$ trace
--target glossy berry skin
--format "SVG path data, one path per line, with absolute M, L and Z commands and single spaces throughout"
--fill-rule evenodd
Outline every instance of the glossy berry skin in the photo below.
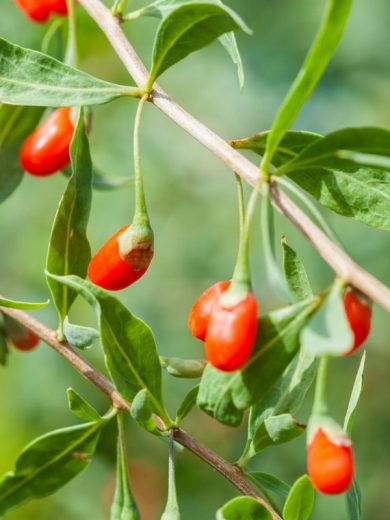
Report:
M 208 361 L 217 369 L 228 372 L 238 370 L 247 362 L 253 349 L 257 331 L 258 315 L 257 303 L 253 294 L 250 292 L 236 304 L 227 306 L 223 297 L 219 298 L 215 303 L 212 310 L 207 329 L 205 344 L 205 350 Z
M 40 338 L 36 334 L 26 329 L 18 333 L 10 334 L 9 338 L 13 346 L 17 349 L 23 351 L 29 351 L 35 349 L 40 342 Z
M 121 258 L 119 251 L 119 237 L 131 226 L 125 225 L 119 231 L 112 235 L 97 253 L 93 257 L 90 262 L 88 269 L 88 277 L 94 284 L 108 290 L 114 291 L 124 289 L 142 277 L 149 267 L 149 264 L 141 268 L 135 268 L 130 264 Z
M 16 3 L 23 12 L 32 20 L 39 23 L 43 23 L 47 21 L 51 14 L 58 14 L 64 16 L 68 14 L 66 0 L 15 0 Z
M 344 296 L 344 307 L 354 338 L 354 342 L 352 347 L 348 354 L 352 353 L 362 345 L 367 338 L 370 331 L 371 321 L 371 313 L 372 315 L 371 307 L 364 302 L 353 290 L 347 290 Z
M 75 127 L 71 115 L 71 108 L 60 108 L 51 113 L 47 119 L 25 140 L 22 146 L 20 154 L 20 162 L 25 171 L 34 176 L 48 176 L 60 170 L 69 164 L 70 160 L 69 150 Z
M 192 335 L 204 342 L 205 339 L 211 312 L 215 303 L 222 294 L 230 287 L 230 281 L 220 281 L 211 286 L 202 293 L 193 306 L 189 314 L 188 324 Z
M 322 493 L 327 494 L 339 494 L 345 492 L 350 486 L 352 482 L 354 474 L 354 464 L 352 448 L 350 445 L 340 445 L 333 443 L 323 430 L 319 429 L 308 447 L 307 456 L 307 467 L 308 473 L 315 488 Z

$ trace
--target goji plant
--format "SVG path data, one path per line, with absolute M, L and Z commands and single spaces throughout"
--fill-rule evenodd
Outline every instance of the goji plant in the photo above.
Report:
M 182 519 L 175 479 L 175 460 L 182 445 L 227 478 L 242 493 L 208 514 L 220 520 L 270 519 L 299 520 L 315 518 L 315 494 L 346 494 L 348 518 L 362 519 L 358 464 L 354 455 L 352 423 L 362 389 L 365 358 L 363 351 L 342 426 L 336 421 L 329 400 L 329 364 L 350 364 L 370 333 L 373 301 L 390 313 L 390 289 L 349 258 L 319 208 L 324 207 L 376 229 L 390 230 L 390 130 L 373 127 L 349 127 L 324 135 L 304 130 L 291 130 L 303 106 L 317 86 L 342 37 L 351 12 L 353 0 L 327 0 L 320 27 L 303 63 L 275 116 L 271 129 L 246 137 L 223 140 L 180 107 L 155 82 L 192 53 L 219 39 L 235 63 L 242 88 L 245 76 L 235 33 L 252 33 L 242 17 L 220 0 L 157 0 L 136 9 L 125 0 L 116 0 L 110 9 L 99 0 L 16 0 L 14 6 L 26 15 L 24 23 L 38 23 L 42 33 L 42 50 L 33 50 L 0 38 L 0 201 L 6 200 L 18 187 L 25 173 L 33 175 L 37 183 L 49 182 L 43 177 L 64 174 L 68 180 L 54 219 L 42 276 L 46 276 L 51 301 L 36 303 L 14 301 L 10 295 L 0 296 L 0 362 L 5 366 L 13 347 L 24 352 L 49 345 L 111 401 L 107 413 L 101 414 L 72 388 L 67 393 L 70 410 L 82 421 L 79 425 L 56 429 L 31 441 L 21 452 L 13 469 L 0 480 L 0 517 L 25 502 L 55 493 L 89 465 L 103 431 L 109 423 L 115 424 L 117 448 L 116 488 L 112 498 L 110 520 L 134 520 L 141 517 L 131 489 L 126 448 L 126 417 L 132 418 L 147 434 L 167 443 L 168 471 L 168 496 L 162 520 Z M 164 355 L 150 327 L 123 304 L 115 291 L 130 290 L 142 276 L 147 286 L 150 266 L 160 261 L 158 250 L 154 251 L 153 208 L 147 201 L 143 159 L 148 153 L 146 142 L 141 146 L 144 108 L 153 104 L 224 162 L 232 172 L 225 182 L 235 182 L 238 194 L 237 231 L 225 228 L 221 233 L 235 236 L 237 253 L 229 274 L 224 272 L 207 288 L 199 284 L 183 330 L 200 340 L 193 360 Z M 133 182 L 118 182 L 97 173 L 88 140 L 94 129 L 93 107 L 120 99 L 137 106 L 133 129 Z M 127 85 L 112 83 L 81 71 L 76 36 L 84 30 L 82 9 L 98 24 L 132 78 Z M 195 406 L 230 429 L 247 422 L 247 435 L 238 461 L 227 461 L 184 431 L 181 424 Z M 306 433 L 308 451 L 300 456 L 308 471 L 289 485 L 276 475 L 250 471 L 247 464 L 264 449 L 285 444 Z M 113 236 L 101 237 L 103 245 L 92 253 L 87 231 L 96 225 L 90 214 L 94 189 L 118 188 L 127 189 L 131 209 L 125 222 L 112 222 Z M 283 235 L 277 248 L 274 225 L 275 209 L 302 233 L 334 271 L 333 283 L 314 292 L 301 259 Z M 124 30 L 146 16 L 157 19 L 149 71 L 145 68 Z M 166 408 L 162 385 L 162 371 L 179 378 L 201 379 L 183 398 L 174 418 Z M 77 298 L 85 301 L 96 312 L 96 328 L 70 322 L 70 310 Z M 52 304 L 58 315 L 58 327 L 54 331 L 24 311 L 32 311 Z M 262 311 L 269 306 L 258 295 L 257 279 L 269 282 L 281 304 L 269 313 Z M 85 360 L 82 350 L 100 343 L 107 376 Z M 265 268 L 260 274 L 249 250 L 260 241 Z M 315 386 L 309 416 L 298 421 L 298 411 Z M 261 219 L 261 242 L 252 228 L 259 208 Z M 164 303 L 164 296 L 155 293 L 154 298 Z M 107 206 L 106 220 L 114 220 Z M 243 180 L 251 186 L 250 192 L 243 187 Z M 184 253 L 178 243 L 176 255 Z M 95 53 L 92 46 L 82 52 Z

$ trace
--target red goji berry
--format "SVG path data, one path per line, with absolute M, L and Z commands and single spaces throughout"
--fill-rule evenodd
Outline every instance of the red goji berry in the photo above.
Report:
M 354 342 L 352 347 L 348 354 L 352 353 L 362 345 L 367 338 L 371 327 L 371 306 L 367 303 L 353 290 L 347 290 L 344 295 L 344 306 L 348 321 L 354 337 Z
M 66 0 L 15 0 L 16 3 L 21 10 L 32 20 L 39 23 L 42 23 L 47 21 L 51 14 L 58 14 L 64 16 L 68 14 Z
M 188 324 L 192 335 L 197 338 L 203 341 L 205 340 L 208 325 L 212 309 L 217 299 L 230 287 L 230 281 L 220 281 L 211 286 L 202 293 L 193 306 L 189 314 Z
M 71 116 L 71 108 L 60 108 L 51 113 L 50 115 L 23 143 L 20 154 L 20 162 L 25 171 L 35 176 L 48 176 L 67 166 L 70 160 L 69 150 L 74 131 L 75 126 Z
M 315 488 L 319 491 L 325 494 L 337 494 L 345 492 L 350 486 L 352 482 L 354 473 L 354 464 L 352 448 L 349 438 L 346 435 L 344 439 L 341 438 L 336 442 L 331 439 L 322 429 L 318 429 L 308 447 L 307 452 L 307 467 L 308 473 Z
M 223 297 L 227 294 L 225 293 L 216 301 L 212 309 L 207 329 L 205 344 L 205 350 L 208 361 L 216 368 L 223 371 L 233 371 L 241 368 L 247 361 L 253 349 L 256 337 L 258 320 L 257 313 L 258 313 L 257 304 L 255 297 L 250 291 L 244 297 L 237 302 L 229 302 Z
M 131 258 L 125 259 L 120 255 L 119 246 L 119 239 L 131 226 L 126 224 L 121 229 L 111 236 L 98 252 L 94 255 L 89 264 L 88 271 L 88 278 L 95 284 L 107 290 L 120 290 L 130 285 L 142 277 L 147 270 L 151 261 L 153 254 L 153 248 L 141 250 L 135 249 Z
M 26 329 L 22 330 L 19 330 L 18 333 L 10 333 L 8 337 L 15 348 L 22 351 L 28 351 L 32 350 L 37 347 L 40 341 L 40 337 L 31 331 Z

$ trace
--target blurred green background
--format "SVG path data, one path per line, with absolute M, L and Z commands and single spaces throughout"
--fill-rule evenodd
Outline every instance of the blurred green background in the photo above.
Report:
M 231 276 L 238 236 L 235 183 L 228 169 L 157 110 L 148 106 L 142 126 L 143 160 L 150 213 L 156 237 L 156 256 L 146 276 L 132 287 L 122 292 L 119 297 L 154 329 L 160 354 L 202 358 L 201 344 L 189 336 L 186 323 L 189 307 L 202 290 L 215 281 Z M 231 0 L 226 2 L 239 12 L 255 32 L 253 37 L 237 34 L 247 75 L 244 93 L 240 94 L 233 64 L 218 43 L 189 57 L 163 76 L 161 83 L 175 100 L 225 138 L 239 138 L 269 128 L 276 110 L 300 64 L 317 28 L 324 1 L 294 0 Z M 356 0 L 346 34 L 321 84 L 303 110 L 294 127 L 323 133 L 345 126 L 369 125 L 390 126 L 389 79 L 390 41 L 388 37 L 390 14 L 387 0 Z M 76 422 L 67 409 L 65 391 L 70 385 L 104 411 L 109 402 L 70 368 L 56 353 L 43 344 L 31 354 L 11 353 L 8 368 L 0 368 L 0 474 L 11 469 L 20 449 L 37 435 Z M 38 301 L 49 297 L 43 273 L 52 220 L 67 180 L 60 175 L 40 179 L 27 176 L 17 191 L 0 206 L 1 273 L 0 292 L 10 297 Z M 375 305 L 372 333 L 367 343 L 368 357 L 365 387 L 354 430 L 357 475 L 363 490 L 364 519 L 385 519 L 390 511 L 389 478 L 390 381 L 389 318 Z M 60 520 L 107 519 L 114 485 L 115 431 L 107 428 L 91 467 L 54 496 L 27 504 L 7 516 L 11 520 Z M 111 176 L 132 175 L 131 138 L 135 101 L 118 101 L 94 109 L 91 145 L 94 162 Z M 135 493 L 145 520 L 156 520 L 163 509 L 166 492 L 167 446 L 147 435 L 129 420 L 128 431 L 130 462 Z M 213 519 L 217 508 L 238 493 L 229 483 L 190 454 L 177 455 L 179 497 L 183 520 Z M 324 211 L 353 257 L 382 281 L 390 285 L 389 253 L 390 235 Z M 129 78 L 100 31 L 80 7 L 78 14 L 82 68 L 100 77 L 127 84 Z M 129 188 L 110 192 L 95 192 L 89 231 L 93 251 L 118 228 L 132 219 L 133 193 Z M 230 460 L 236 460 L 243 446 L 245 430 L 224 427 L 196 410 L 186 421 L 185 428 Z M 263 452 L 251 464 L 252 469 L 271 472 L 291 483 L 305 471 L 304 437 L 287 445 Z M 47 27 L 30 23 L 10 0 L 4 0 L 1 7 L 0 36 L 22 45 L 38 49 Z M 360 354 L 331 363 L 330 404 L 334 416 L 341 421 L 343 417 Z M 301 253 L 316 291 L 324 288 L 332 279 L 333 274 L 310 246 L 288 223 L 277 219 L 277 235 L 286 234 L 289 243 Z M 252 263 L 255 287 L 262 313 L 281 305 L 265 278 L 258 218 L 253 232 Z M 148 65 L 156 22 L 150 18 L 126 27 L 126 33 Z M 318 497 L 313 519 L 346 519 L 345 497 Z M 164 390 L 172 414 L 191 384 L 164 375 Z M 87 305 L 78 300 L 72 312 L 73 322 L 94 325 L 94 317 Z M 56 313 L 52 308 L 35 313 L 48 325 L 56 327 Z M 103 370 L 100 348 L 96 345 L 85 355 Z M 301 422 L 307 419 L 311 396 L 299 416 Z M 147 2 L 132 2 L 135 8 Z

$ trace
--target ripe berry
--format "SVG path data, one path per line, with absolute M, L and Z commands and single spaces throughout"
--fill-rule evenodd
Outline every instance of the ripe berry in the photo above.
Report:
M 20 154 L 20 162 L 25 171 L 35 176 L 48 176 L 67 166 L 70 160 L 69 151 L 70 145 L 73 135 L 75 126 L 71 116 L 71 108 L 66 107 L 55 110 L 23 143 Z
M 315 488 L 319 491 L 325 494 L 337 494 L 345 492 L 350 486 L 352 482 L 354 473 L 354 464 L 352 448 L 348 437 L 338 439 L 337 443 L 330 438 L 322 429 L 318 429 L 308 447 L 307 456 L 307 465 L 308 473 Z
M 203 341 L 205 340 L 208 325 L 212 309 L 218 298 L 230 287 L 230 281 L 220 281 L 211 286 L 202 293 L 193 306 L 190 312 L 188 322 L 189 328 L 193 336 Z
M 19 329 L 18 332 L 13 332 L 9 333 L 9 338 L 13 346 L 17 349 L 23 351 L 28 351 L 32 350 L 37 347 L 40 341 L 40 337 L 34 333 L 26 329 Z
M 119 246 L 119 240 L 127 230 L 132 227 L 129 225 L 125 225 L 119 231 L 112 235 L 97 253 L 93 257 L 90 262 L 88 269 L 88 278 L 95 284 L 105 289 L 114 291 L 124 289 L 139 279 L 147 271 L 153 255 L 153 248 L 133 250 L 133 255 L 126 260 L 120 255 Z
M 212 309 L 206 333 L 205 348 L 206 356 L 209 362 L 216 368 L 223 371 L 233 371 L 241 368 L 247 361 L 253 349 L 256 337 L 258 318 L 257 302 L 253 294 L 249 291 L 244 297 L 237 302 L 230 302 L 226 297 L 226 293 L 216 301 Z
M 46 22 L 51 14 L 57 14 L 65 16 L 68 12 L 67 7 L 66 0 L 15 0 L 16 3 L 25 14 L 31 19 L 36 22 L 41 23 Z
M 371 313 L 372 315 L 371 306 L 366 302 L 354 290 L 347 290 L 344 295 L 344 307 L 354 338 L 354 342 L 352 347 L 348 354 L 352 353 L 362 345 L 368 336 L 371 324 Z

